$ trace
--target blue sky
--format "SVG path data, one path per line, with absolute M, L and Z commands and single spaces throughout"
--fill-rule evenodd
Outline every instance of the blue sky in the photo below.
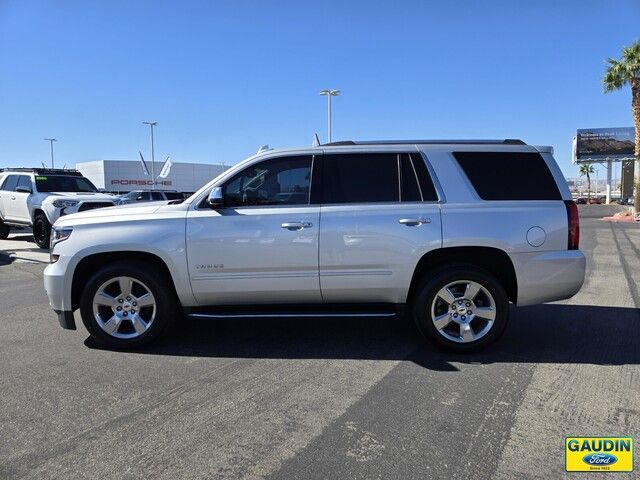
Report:
M 263 143 L 278 147 L 309 146 L 315 131 L 326 138 L 326 99 L 317 95 L 321 88 L 339 88 L 344 93 L 334 101 L 334 139 L 417 138 L 521 138 L 531 144 L 552 144 L 564 173 L 573 176 L 570 141 L 577 128 L 632 126 L 629 90 L 603 96 L 600 82 L 606 56 L 619 56 L 621 47 L 640 37 L 640 4 L 639 0 L 593 1 L 344 1 L 338 2 L 272 1 L 56 1 L 0 0 L 0 166 L 34 166 L 49 159 L 47 136 L 57 136 L 56 163 L 60 165 L 95 159 L 135 159 L 139 149 L 150 158 L 147 120 L 157 120 L 156 159 L 170 155 L 174 161 L 232 164 L 251 154 Z

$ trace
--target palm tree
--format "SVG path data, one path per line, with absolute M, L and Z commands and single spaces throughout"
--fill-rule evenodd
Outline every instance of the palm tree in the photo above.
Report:
M 635 131 L 635 148 L 636 166 L 635 189 L 635 202 L 634 209 L 636 213 L 640 213 L 640 42 L 636 41 L 628 47 L 623 47 L 622 56 L 620 60 L 609 58 L 607 61 L 608 67 L 603 78 L 604 93 L 616 91 L 627 85 L 631 86 L 632 102 L 632 108 Z
M 594 173 L 595 173 L 595 171 L 592 165 L 588 164 L 581 164 L 579 170 L 580 176 L 585 176 L 586 174 L 588 185 L 588 197 L 590 200 L 591 192 L 591 184 L 590 175 Z

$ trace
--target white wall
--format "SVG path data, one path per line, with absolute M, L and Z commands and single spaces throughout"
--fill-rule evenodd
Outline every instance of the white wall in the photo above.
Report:
M 76 163 L 76 168 L 99 188 L 112 191 L 151 190 L 153 185 L 151 175 L 145 176 L 140 161 L 116 160 L 100 160 L 96 161 Z M 223 165 L 188 163 L 176 163 L 171 168 L 170 173 L 166 179 L 156 179 L 156 189 L 176 190 L 180 192 L 194 192 L 224 171 Z M 155 169 L 156 177 L 161 170 L 162 162 L 156 162 Z M 150 171 L 152 166 L 147 161 L 147 165 Z

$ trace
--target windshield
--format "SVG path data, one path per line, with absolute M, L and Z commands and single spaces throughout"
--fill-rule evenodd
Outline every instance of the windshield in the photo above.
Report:
M 67 176 L 57 175 L 59 176 L 35 176 L 37 192 L 97 192 L 97 188 L 87 179 L 83 177 Z

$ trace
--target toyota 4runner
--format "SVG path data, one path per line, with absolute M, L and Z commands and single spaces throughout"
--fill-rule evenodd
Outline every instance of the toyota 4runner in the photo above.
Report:
M 32 227 L 35 242 L 41 248 L 49 248 L 51 225 L 61 216 L 102 207 L 114 206 L 113 197 L 99 193 L 94 185 L 79 172 L 73 170 L 16 168 L 0 170 L 0 239 L 7 239 L 11 226 L 22 227 Z
M 582 287 L 586 261 L 579 248 L 578 211 L 549 147 L 535 147 L 518 140 L 479 141 L 412 141 L 338 142 L 300 150 L 264 150 L 234 166 L 181 203 L 133 205 L 63 216 L 53 225 L 51 261 L 44 274 L 45 290 L 63 328 L 76 329 L 73 312 L 77 310 L 91 336 L 99 343 L 116 349 L 148 344 L 185 316 L 195 319 L 290 316 L 303 319 L 318 316 L 394 316 L 406 312 L 429 340 L 454 351 L 475 351 L 496 340 L 503 333 L 509 317 L 509 304 L 528 305 L 569 298 Z

